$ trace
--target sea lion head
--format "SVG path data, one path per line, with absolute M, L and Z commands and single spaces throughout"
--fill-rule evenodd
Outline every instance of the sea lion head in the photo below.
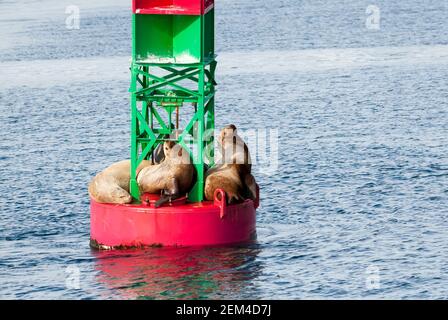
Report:
M 174 141 L 165 141 L 163 144 L 163 148 L 164 154 L 166 157 L 170 157 L 171 153 L 171 151 L 176 144 Z
M 237 134 L 237 129 L 235 125 L 231 124 L 226 126 L 221 130 L 219 140 L 220 145 L 224 145 L 226 141 L 230 142 L 234 142 L 236 138 Z
M 190 156 L 188 152 L 179 144 L 173 141 L 165 141 L 163 145 L 163 149 L 164 151 L 165 157 L 174 163 L 181 164 L 189 164 L 190 162 Z
M 218 163 L 229 164 L 242 164 L 247 165 L 251 163 L 248 147 L 241 137 L 238 135 L 236 126 L 232 124 L 226 126 L 221 130 L 220 135 L 218 141 L 220 156 L 221 158 Z
M 131 195 L 126 191 L 120 187 L 118 185 L 111 190 L 111 195 L 110 195 L 113 200 L 113 203 L 124 204 L 131 203 L 133 199 Z

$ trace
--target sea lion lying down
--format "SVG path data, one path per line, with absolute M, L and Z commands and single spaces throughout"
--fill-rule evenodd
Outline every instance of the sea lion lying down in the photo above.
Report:
M 254 200 L 256 197 L 256 183 L 255 179 L 251 173 L 251 161 L 248 147 L 237 133 L 237 128 L 233 125 L 228 125 L 221 130 L 218 143 L 221 153 L 221 158 L 218 165 L 210 169 L 206 172 L 205 193 L 206 199 L 212 201 L 214 198 L 214 191 L 219 188 L 225 191 L 227 199 L 229 204 L 242 201 L 246 199 L 250 199 Z
M 125 160 L 113 164 L 95 176 L 90 183 L 88 188 L 89 194 L 96 202 L 101 203 L 128 204 L 132 202 L 132 197 L 129 193 L 130 177 L 130 160 Z M 151 161 L 144 160 L 139 166 L 137 170 L 137 174 L 145 167 L 153 165 Z
M 163 192 L 164 195 L 158 205 L 164 202 L 182 195 L 189 191 L 193 184 L 194 171 L 194 167 L 191 163 L 188 152 L 179 145 L 173 142 L 169 141 L 163 144 L 163 154 L 156 153 L 154 164 L 148 160 L 143 160 L 137 169 L 137 180 L 141 192 L 158 193 Z M 88 191 L 90 195 L 96 202 L 103 203 L 125 204 L 133 202 L 132 196 L 129 194 L 130 174 L 130 160 L 125 160 L 113 164 L 94 177 L 89 185 Z

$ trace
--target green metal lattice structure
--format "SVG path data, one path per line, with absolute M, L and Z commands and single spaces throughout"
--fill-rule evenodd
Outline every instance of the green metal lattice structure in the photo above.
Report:
M 213 166 L 213 138 L 215 107 L 215 72 L 217 64 L 214 52 L 214 8 L 206 13 L 195 15 L 161 14 L 142 14 L 134 13 L 132 19 L 132 52 L 130 93 L 131 97 L 131 169 L 130 192 L 136 202 L 140 202 L 140 194 L 136 174 L 137 168 L 143 160 L 150 159 L 157 146 L 167 140 L 176 141 L 189 152 L 197 173 L 196 182 L 188 196 L 190 202 L 204 201 L 204 176 L 206 165 Z M 179 115 L 188 114 L 187 124 L 181 129 L 179 122 Z

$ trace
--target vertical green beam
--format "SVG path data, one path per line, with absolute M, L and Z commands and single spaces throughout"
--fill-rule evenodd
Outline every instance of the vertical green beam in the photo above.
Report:
M 204 77 L 205 79 L 204 65 L 202 65 L 198 68 L 200 68 L 198 86 L 198 91 L 200 95 L 198 99 L 197 106 L 197 127 L 195 141 L 197 151 L 196 155 L 193 159 L 194 163 L 197 173 L 197 179 L 196 183 L 191 191 L 189 195 L 189 200 L 193 202 L 198 202 L 203 201 L 204 193 L 204 163 L 203 159 L 204 149 L 204 130 L 205 126 L 204 121 L 204 111 L 205 107 L 204 100 Z
M 197 106 L 198 106 L 197 113 L 198 124 L 197 129 L 197 157 L 196 162 L 197 180 L 196 185 L 193 189 L 194 192 L 192 201 L 198 202 L 203 201 L 204 195 L 204 186 L 205 188 L 204 173 L 204 138 L 205 122 L 204 124 L 205 102 L 205 64 L 201 63 L 198 81 L 198 88 L 199 96 Z M 201 61 L 204 62 L 204 55 L 205 23 L 205 18 L 203 14 L 201 17 Z
M 135 27 L 136 20 L 135 13 L 132 16 L 132 51 L 131 74 L 131 83 L 130 88 L 131 98 L 131 149 L 130 188 L 130 193 L 134 200 L 138 202 L 140 199 L 140 194 L 137 182 L 136 177 L 138 154 L 137 133 L 138 121 L 136 113 L 137 111 L 136 91 L 137 89 L 137 77 L 138 75 L 136 71 L 137 65 L 135 64 L 136 54 L 136 25 Z
M 215 112 L 214 105 L 214 97 L 212 97 L 208 103 L 208 108 L 207 106 L 208 112 L 207 111 L 206 131 L 207 129 L 206 146 L 207 152 L 208 164 L 210 168 L 214 166 L 214 116 Z
M 143 101 L 142 104 L 142 115 L 148 125 L 149 123 L 148 101 Z M 148 80 L 147 76 L 143 76 L 143 88 L 147 88 L 149 79 Z M 148 73 L 149 71 L 149 67 L 147 66 L 143 66 L 143 71 Z M 142 143 L 142 150 L 143 150 L 147 147 L 147 143 Z M 149 137 L 146 133 L 144 138 L 148 138 Z M 138 129 L 138 134 L 140 135 L 141 133 Z M 147 158 L 148 158 L 150 154 L 148 154 Z
M 210 73 L 212 78 L 209 79 L 213 96 L 208 103 L 207 124 L 206 128 L 209 135 L 207 141 L 207 149 L 209 150 L 207 154 L 209 155 L 208 161 L 209 163 L 209 167 L 214 167 L 214 141 L 215 119 L 215 89 L 214 85 L 215 73 L 217 62 L 213 60 L 210 65 Z
M 198 100 L 198 138 L 197 136 L 198 141 L 197 146 L 198 146 L 197 161 L 198 186 L 197 193 L 197 201 L 202 201 L 204 193 L 204 161 L 203 157 L 204 153 L 204 135 L 205 125 L 204 120 L 205 104 L 204 97 L 205 99 L 204 86 L 205 88 L 204 82 L 205 78 L 204 65 L 202 65 L 200 69 L 199 80 L 199 90 L 200 96 Z
M 131 87 L 130 89 L 131 93 L 131 156 L 130 189 L 130 193 L 134 200 L 139 201 L 140 197 L 140 194 L 136 178 L 138 155 L 137 130 L 138 121 L 136 113 L 137 113 L 137 104 L 135 90 L 136 92 L 136 73 L 133 65 L 131 73 L 132 74 Z

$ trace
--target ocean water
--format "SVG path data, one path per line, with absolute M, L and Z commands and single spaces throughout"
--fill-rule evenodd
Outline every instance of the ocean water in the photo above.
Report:
M 447 299 L 448 291 L 448 2 L 439 0 L 405 1 L 375 1 L 381 15 L 379 30 L 366 27 L 368 1 L 216 0 L 216 44 L 218 59 L 217 128 L 232 122 L 242 130 L 278 130 L 278 167 L 265 171 L 262 163 L 255 166 L 255 176 L 261 188 L 261 206 L 257 212 L 258 242 L 247 246 L 215 248 L 159 248 L 100 253 L 89 248 L 89 207 L 87 184 L 93 175 L 110 163 L 129 157 L 129 103 L 130 5 L 129 1 L 0 0 L 0 225 L 0 298 L 11 299 L 247 299 L 387 299 Z M 74 4 L 80 8 L 80 30 L 66 29 L 66 6 Z

